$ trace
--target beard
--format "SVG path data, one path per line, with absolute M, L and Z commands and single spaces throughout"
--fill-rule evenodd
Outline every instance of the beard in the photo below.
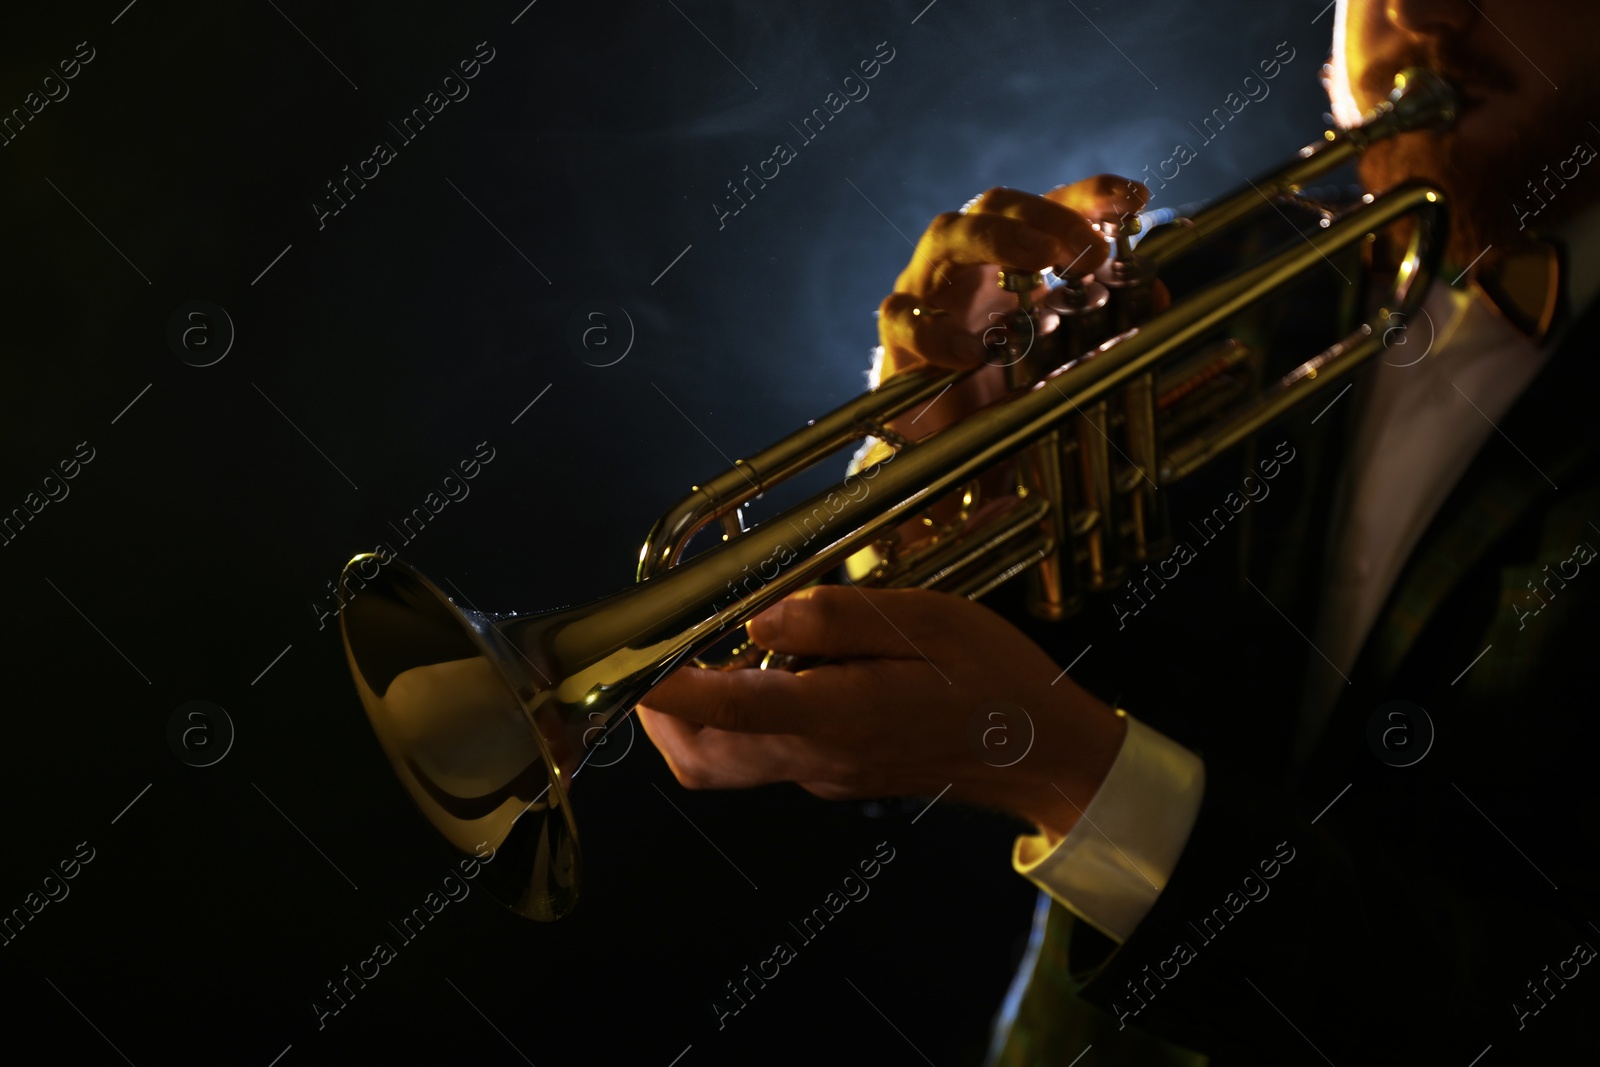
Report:
M 1449 232 L 1444 254 L 1445 262 L 1461 268 L 1476 260 L 1487 247 L 1506 248 L 1528 233 L 1518 227 L 1514 204 L 1524 180 L 1522 161 L 1529 157 L 1524 149 L 1486 157 L 1466 150 L 1452 134 L 1420 133 L 1406 134 L 1371 146 L 1357 166 L 1363 187 L 1378 194 L 1408 180 L 1421 180 L 1442 190 L 1450 213 Z M 1398 240 L 1408 240 L 1411 226 L 1402 226 L 1392 236 Z M 1541 222 L 1551 222 L 1550 216 L 1541 216 Z
M 1445 132 L 1418 131 L 1387 139 L 1368 148 L 1357 166 L 1366 189 L 1379 194 L 1406 180 L 1422 180 L 1443 190 L 1450 213 L 1450 232 L 1445 252 L 1446 261 L 1463 268 L 1491 246 L 1502 250 L 1530 237 L 1532 228 L 1545 233 L 1574 217 L 1596 199 L 1598 175 L 1581 169 L 1575 178 L 1553 177 L 1556 166 L 1572 156 L 1576 141 L 1594 141 L 1587 117 L 1600 80 L 1590 74 L 1587 85 L 1572 85 L 1561 93 L 1543 94 L 1537 73 L 1510 70 L 1491 57 L 1466 54 L 1456 38 L 1431 38 L 1409 43 L 1393 56 L 1375 60 L 1365 69 L 1360 86 L 1368 98 L 1383 98 L 1396 72 L 1411 65 L 1431 69 L 1457 88 L 1462 101 L 1457 125 Z

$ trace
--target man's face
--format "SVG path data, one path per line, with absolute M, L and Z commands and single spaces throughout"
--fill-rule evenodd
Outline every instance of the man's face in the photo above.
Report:
M 1600 187 L 1600 161 L 1580 166 L 1571 160 L 1580 141 L 1600 150 L 1600 96 L 1600 60 L 1591 44 L 1600 33 L 1600 3 L 1554 0 L 1339 0 L 1329 81 L 1330 100 L 1339 123 L 1348 124 L 1389 95 L 1397 71 L 1416 65 L 1438 72 L 1455 86 L 1460 100 L 1456 125 L 1448 134 L 1414 133 L 1374 146 L 1361 162 L 1361 179 L 1376 192 L 1412 177 L 1439 184 L 1450 198 L 1453 214 L 1450 259 L 1461 265 L 1473 260 L 1488 244 L 1509 245 L 1526 228 L 1548 230 L 1594 200 Z

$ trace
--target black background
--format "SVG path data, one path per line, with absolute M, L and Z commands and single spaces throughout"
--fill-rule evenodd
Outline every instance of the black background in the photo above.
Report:
M 626 586 L 649 523 L 683 489 L 861 390 L 875 310 L 928 218 L 997 183 L 1036 190 L 1100 171 L 1151 171 L 1284 40 L 1296 58 L 1155 200 L 1169 206 L 1209 197 L 1317 135 L 1330 17 L 1313 4 L 795 3 L 473 4 L 111 3 L 9 9 L 0 35 L 0 109 L 8 113 L 84 40 L 95 56 L 0 154 L 5 372 L 0 398 L 0 510 L 10 513 L 84 440 L 96 458 L 0 552 L 7 602 L 1 911 L 16 907 L 80 841 L 96 850 L 71 887 L 0 951 L 12 1041 L 34 1034 L 73 1063 L 273 1063 L 417 1062 L 670 1064 L 844 1062 L 975 1063 L 1024 941 L 1035 892 L 1009 869 L 1014 823 L 943 802 L 913 825 L 927 801 L 827 805 L 788 785 L 739 794 L 687 794 L 641 734 L 620 763 L 591 770 L 574 798 L 586 846 L 588 896 L 571 920 L 543 926 L 514 917 L 481 892 L 451 906 L 321 1030 L 310 1004 L 440 883 L 454 859 L 394 781 L 356 701 L 335 627 L 316 612 L 344 559 L 378 542 L 484 440 L 496 458 L 403 554 L 488 609 L 556 608 Z M 897 854 L 859 901 L 720 1032 L 709 1001 L 884 840 Z M 483 40 L 495 59 L 321 230 L 312 203 Z M 226 759 L 202 769 L 178 761 L 165 736 L 173 709 L 198 698 L 223 706 L 238 732 Z M 169 316 L 193 299 L 225 307 L 238 335 L 224 360 L 196 369 L 167 344 Z M 894 58 L 810 144 L 791 129 L 883 43 Z M 739 215 L 717 222 L 725 188 L 784 140 L 799 154 Z M 620 305 L 631 324 L 606 319 L 608 348 L 575 346 L 570 323 L 597 299 Z

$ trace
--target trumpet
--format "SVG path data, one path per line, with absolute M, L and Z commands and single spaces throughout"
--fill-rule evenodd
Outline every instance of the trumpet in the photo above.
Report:
M 699 485 L 657 520 L 640 550 L 637 585 L 584 606 L 543 614 L 491 614 L 457 602 L 414 568 L 387 555 L 359 554 L 343 570 L 342 638 L 355 685 L 380 744 L 408 793 L 432 825 L 464 855 L 492 845 L 496 896 L 524 917 L 552 921 L 570 912 L 580 896 L 581 856 L 569 789 L 604 734 L 677 667 L 794 669 L 798 664 L 745 644 L 719 659 L 709 658 L 761 610 L 847 562 L 852 580 L 883 587 L 917 586 L 977 597 L 1018 576 L 1027 576 L 1029 610 L 1046 619 L 1067 618 L 1090 593 L 1115 587 L 1128 563 L 1160 558 L 1170 546 L 1164 491 L 1284 414 L 1323 394 L 1383 347 L 1384 325 L 1415 310 L 1436 275 L 1449 214 L 1440 190 L 1415 182 L 1321 215 L 1321 227 L 1154 314 L 1152 304 L 1159 273 L 1385 138 L 1453 123 L 1455 93 L 1433 73 L 1413 68 L 1398 75 L 1394 92 L 1356 127 L 1327 133 L 1275 170 L 1188 218 L 1153 229 L 1134 245 L 1138 216 L 1103 224 L 1114 252 L 1093 276 L 1051 278 L 1002 268 L 998 284 L 1019 298 L 991 352 L 1005 364 L 1009 389 L 1001 398 L 924 438 L 909 441 L 888 426 L 975 372 L 900 374 Z M 1400 220 L 1411 220 L 1408 244 L 1382 305 L 1352 332 L 1273 382 L 1263 383 L 1260 356 L 1234 340 L 1206 344 L 1229 320 L 1325 261 Z M 744 509 L 777 486 L 863 441 L 865 450 L 844 483 L 751 526 Z M 1014 488 L 999 499 L 980 501 L 980 480 L 998 468 Z M 691 538 L 721 528 L 722 543 L 684 558 Z M 926 535 L 910 543 L 900 533 L 921 516 Z M 1030 296 L 1048 279 L 1055 285 L 1036 305 Z

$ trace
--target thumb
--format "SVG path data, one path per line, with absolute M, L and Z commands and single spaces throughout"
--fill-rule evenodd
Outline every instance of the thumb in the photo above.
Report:
M 758 615 L 747 624 L 750 637 L 765 648 L 784 653 L 833 658 L 926 658 L 914 643 L 918 633 L 927 633 L 928 600 L 941 595 L 918 589 L 867 589 L 851 585 L 820 585 L 801 590 Z

